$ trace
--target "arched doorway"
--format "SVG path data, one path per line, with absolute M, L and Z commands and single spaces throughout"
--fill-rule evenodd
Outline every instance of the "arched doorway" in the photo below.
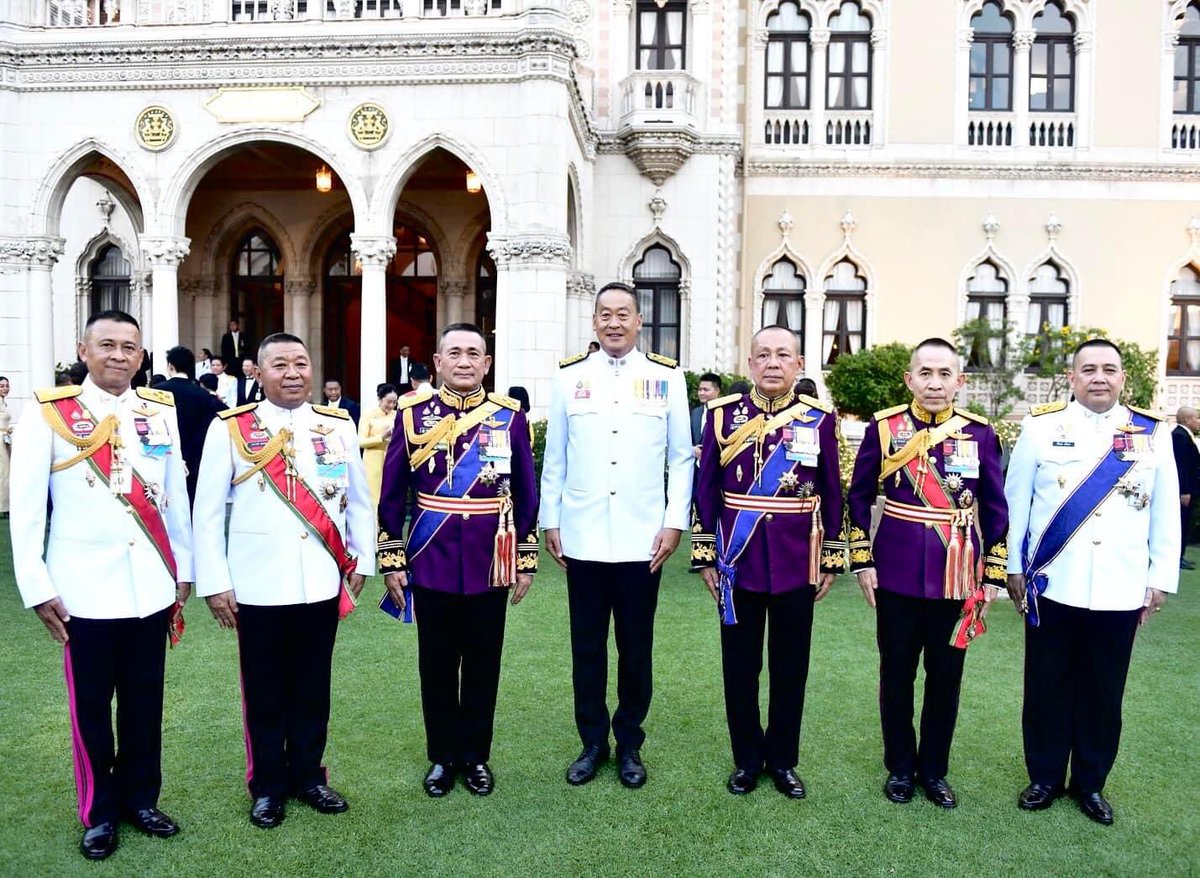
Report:
M 262 229 L 254 229 L 243 237 L 234 253 L 230 283 L 230 319 L 239 319 L 242 332 L 256 344 L 268 335 L 284 330 L 284 267 L 278 247 L 272 238 Z M 225 364 L 235 374 L 240 374 L 240 364 Z
M 439 259 L 427 233 L 415 225 L 397 223 L 394 229 L 397 244 L 396 254 L 387 268 L 387 348 L 389 356 L 389 380 L 392 372 L 390 363 L 403 345 L 408 345 L 412 362 L 431 363 L 436 344 Z M 323 350 L 326 379 L 336 378 L 347 388 L 357 388 L 360 382 L 361 318 L 361 269 L 351 248 L 350 236 L 347 232 L 337 238 L 327 252 L 323 264 Z
M 480 247 L 475 274 L 475 307 L 474 322 L 481 330 L 487 342 L 488 351 L 493 355 L 493 364 L 485 379 L 485 386 L 490 390 L 494 390 L 496 310 L 496 265 L 485 247 Z

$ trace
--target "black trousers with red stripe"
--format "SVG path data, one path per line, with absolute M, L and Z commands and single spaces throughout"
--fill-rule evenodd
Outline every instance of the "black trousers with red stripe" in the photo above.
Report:
M 144 618 L 89 619 L 73 615 L 66 625 L 69 638 L 63 654 L 71 721 L 74 763 L 80 818 L 86 828 L 117 819 L 123 813 L 157 806 L 161 785 L 161 745 L 165 658 L 170 608 Z M 114 694 L 117 702 L 115 737 L 112 706 Z
M 327 740 L 330 700 L 332 655 L 338 624 L 338 598 L 316 603 L 274 606 L 239 605 L 238 618 L 239 653 L 247 752 L 247 781 L 251 797 L 281 797 L 328 781 L 322 759 Z

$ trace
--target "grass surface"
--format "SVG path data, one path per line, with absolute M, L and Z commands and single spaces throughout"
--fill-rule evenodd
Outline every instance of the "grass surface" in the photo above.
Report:
M 111 860 L 93 865 L 80 858 L 61 654 L 32 612 L 22 610 L 12 576 L 7 527 L 0 536 L 0 753 L 7 777 L 0 803 L 0 875 L 503 875 L 876 875 L 1167 876 L 1200 874 L 1200 770 L 1196 759 L 1200 574 L 1185 574 L 1182 591 L 1138 638 L 1126 699 L 1123 749 L 1106 790 L 1117 814 L 1115 827 L 1093 825 L 1067 800 L 1040 814 L 1020 813 L 1014 800 L 1026 781 L 1020 752 L 1021 628 L 1007 603 L 991 616 L 991 632 L 970 649 L 950 776 L 961 806 L 947 813 L 922 800 L 900 807 L 883 800 L 873 620 L 849 577 L 817 609 L 799 772 L 809 786 L 808 800 L 788 802 L 768 785 L 738 799 L 723 790 L 731 766 L 720 685 L 718 624 L 711 600 L 677 554 L 664 580 L 657 622 L 656 692 L 643 753 L 651 779 L 642 791 L 624 790 L 610 764 L 586 787 L 569 787 L 562 773 L 580 749 L 573 725 L 565 583 L 557 568 L 546 563 L 527 601 L 510 612 L 493 758 L 498 790 L 486 800 L 472 797 L 460 786 L 441 802 L 427 799 L 419 786 L 426 766 L 416 666 L 416 632 L 374 609 L 383 585 L 372 579 L 360 609 L 342 626 L 335 655 L 333 709 L 327 758 L 333 785 L 352 802 L 348 814 L 325 817 L 292 802 L 284 826 L 265 832 L 248 824 L 234 637 L 218 630 L 202 603 L 189 604 L 186 641 L 168 657 L 162 806 L 185 830 L 172 840 L 153 840 L 123 826 L 120 847 Z

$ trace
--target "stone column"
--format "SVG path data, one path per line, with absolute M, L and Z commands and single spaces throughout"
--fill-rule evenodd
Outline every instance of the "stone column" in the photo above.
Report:
M 215 314 L 216 278 L 212 275 L 202 275 L 192 281 L 193 296 L 192 301 L 192 320 L 191 347 L 198 360 L 201 359 L 201 347 L 207 347 L 211 349 L 215 341 L 212 337 Z
M 54 382 L 54 365 L 52 307 L 52 268 L 64 251 L 64 238 L 40 236 L 27 238 L 0 238 L 0 325 L 9 331 L 0 331 L 0 361 L 18 367 L 11 369 L 16 398 L 28 398 L 36 388 L 52 386 Z
M 1074 147 L 1090 147 L 1092 143 L 1092 101 L 1094 92 L 1092 80 L 1093 58 L 1093 35 L 1089 32 L 1079 32 L 1074 35 L 1075 67 L 1075 86 L 1076 92 L 1073 98 L 1076 111 L 1076 128 L 1074 142 Z
M 143 256 L 151 268 L 151 283 L 152 287 L 151 308 L 152 312 L 149 326 L 143 324 L 144 344 L 151 349 L 155 367 L 166 362 L 166 351 L 179 342 L 178 267 L 190 251 L 190 239 L 179 236 L 140 235 L 139 242 Z
M 1013 140 L 1014 147 L 1025 148 L 1029 147 L 1029 109 L 1030 93 L 1029 82 L 1031 58 L 1031 50 L 1036 34 L 1031 30 L 1021 30 L 1014 33 L 1013 46 L 1013 108 L 1015 115 L 1015 128 Z
M 570 274 L 567 279 L 566 298 L 566 315 L 565 348 L 568 355 L 583 351 L 591 337 L 590 327 L 595 287 L 595 281 L 592 275 L 577 271 Z
M 30 388 L 53 386 L 55 361 L 53 346 L 52 290 L 52 269 L 64 250 L 65 240 L 60 238 L 42 237 L 27 240 L 28 268 L 29 363 Z
M 75 333 L 77 338 L 81 338 L 86 320 L 90 309 L 91 279 L 87 277 L 77 277 L 75 281 L 76 291 L 76 304 L 75 308 L 76 320 L 76 326 Z M 139 316 L 135 312 L 134 317 Z
M 312 333 L 309 317 L 310 301 L 316 289 L 316 281 L 309 277 L 287 277 L 284 284 L 285 302 L 284 318 L 285 322 L 285 330 L 299 337 L 311 348 L 317 346 L 318 340 Z
M 467 287 L 467 281 L 462 279 L 444 279 L 439 282 L 440 291 L 444 299 L 445 326 L 464 321 L 464 299 Z
M 810 98 L 809 102 L 812 127 L 810 134 L 810 145 L 824 146 L 826 142 L 827 55 L 831 31 L 827 28 L 814 28 L 810 36 L 812 59 L 810 70 Z M 873 69 L 879 69 L 873 65 Z
M 352 249 L 361 264 L 362 289 L 361 308 L 361 354 L 360 386 L 357 390 L 359 399 L 369 400 L 374 398 L 375 388 L 386 379 L 387 312 L 386 307 L 386 268 L 396 254 L 396 240 L 394 236 L 377 236 L 354 233 L 350 236 Z

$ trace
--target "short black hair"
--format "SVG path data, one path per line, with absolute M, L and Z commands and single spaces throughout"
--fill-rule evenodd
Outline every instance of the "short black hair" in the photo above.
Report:
M 391 393 L 398 393 L 397 388 L 390 383 L 385 382 L 378 385 L 376 391 L 377 398 L 380 399 Z
M 325 384 L 334 383 L 339 385 L 339 388 L 342 383 L 339 377 L 333 376 L 326 376 L 323 381 L 323 385 Z
M 247 361 L 253 363 L 251 364 L 256 364 L 256 357 L 249 355 L 244 355 L 239 358 L 240 362 L 244 364 Z
M 210 364 L 215 361 L 220 362 L 224 367 L 225 363 L 224 358 L 219 354 L 212 354 L 209 358 Z
M 802 394 L 814 398 L 818 398 L 818 391 L 816 383 L 813 379 L 807 377 L 803 377 L 796 382 L 795 389 L 798 394 Z
M 1107 338 L 1099 337 L 1093 337 L 1078 344 L 1071 353 L 1072 368 L 1078 355 L 1084 349 L 1091 347 L 1103 347 L 1108 348 L 1116 352 L 1119 359 L 1123 359 L 1119 346 Z
M 699 376 L 698 382 L 708 382 L 716 386 L 718 390 L 723 389 L 723 380 L 719 375 L 713 372 L 705 372 Z
M 422 363 L 414 363 L 410 366 L 409 373 L 410 384 L 414 384 L 421 381 L 430 381 L 430 372 L 428 366 Z
M 919 342 L 913 349 L 913 353 L 925 347 L 933 347 L 942 348 L 948 350 L 957 356 L 960 352 L 951 342 L 941 337 L 929 337 Z
M 190 349 L 180 344 L 169 349 L 166 353 L 166 359 L 169 366 L 176 372 L 185 376 L 189 379 L 195 379 L 195 357 Z
M 484 342 L 485 351 L 486 353 L 487 341 L 486 337 L 480 328 L 473 323 L 463 322 L 447 325 L 439 335 L 437 348 L 440 352 L 442 344 L 447 335 L 453 332 L 466 332 L 478 335 Z
M 598 307 L 598 302 L 601 295 L 608 291 L 615 290 L 623 292 L 629 295 L 633 299 L 635 313 L 640 314 L 640 299 L 635 288 L 629 284 L 619 281 L 615 281 L 604 285 L 596 293 L 593 311 L 595 313 Z
M 216 391 L 219 385 L 218 376 L 212 373 L 205 373 L 198 378 L 198 383 L 207 390 L 212 391 Z
M 268 347 L 274 344 L 285 343 L 301 344 L 307 351 L 307 347 L 302 339 L 293 334 L 285 332 L 277 332 L 269 335 L 260 342 L 257 353 L 256 363 L 260 360 L 263 353 Z
M 140 325 L 136 319 L 131 315 L 124 311 L 116 309 L 109 309 L 96 312 L 89 316 L 86 322 L 84 332 L 85 335 L 95 323 L 102 321 L 109 321 L 128 324 L 132 325 L 140 331 Z
M 69 376 L 71 384 L 82 385 L 84 381 L 88 376 L 88 369 L 87 364 L 81 361 L 77 361 L 67 368 L 67 375 Z
M 597 340 L 593 340 L 588 343 L 588 352 L 594 352 L 599 351 L 601 346 Z
M 201 350 L 201 353 L 204 354 L 204 359 L 211 359 L 213 355 L 212 351 L 204 346 Z
M 749 382 L 744 380 L 739 380 L 732 383 L 729 389 L 732 394 L 737 394 L 741 395 L 750 392 L 751 386 Z
M 6 381 L 10 380 L 7 378 L 7 376 L 0 375 L 0 381 Z
M 509 386 L 507 395 L 520 403 L 522 412 L 530 412 L 531 406 L 528 390 L 523 386 Z

